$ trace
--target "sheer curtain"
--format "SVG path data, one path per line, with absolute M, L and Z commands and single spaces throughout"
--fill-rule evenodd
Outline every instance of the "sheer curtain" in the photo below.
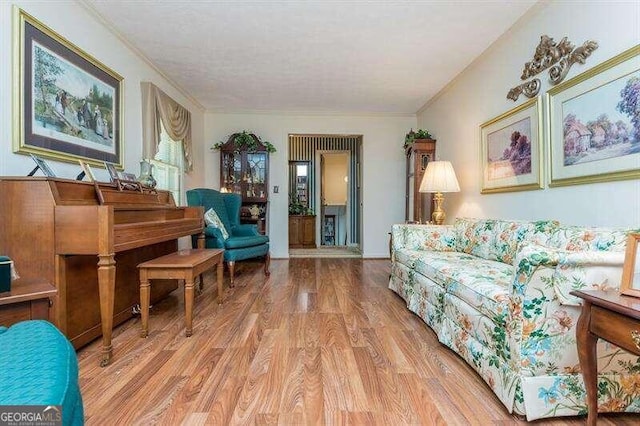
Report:
M 156 156 L 161 138 L 161 131 L 163 127 L 170 139 L 182 142 L 185 171 L 191 171 L 193 167 L 192 159 L 191 116 L 189 111 L 167 95 L 155 85 L 149 82 L 141 82 L 142 93 L 143 131 L 143 158 L 152 159 Z

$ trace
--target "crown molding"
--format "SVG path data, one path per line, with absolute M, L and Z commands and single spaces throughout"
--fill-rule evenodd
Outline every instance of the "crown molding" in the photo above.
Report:
M 134 54 L 163 78 L 175 89 L 198 108 L 200 112 L 206 112 L 206 108 L 196 99 L 171 78 L 164 73 L 159 67 L 138 48 L 131 43 L 121 32 L 114 27 L 112 23 L 105 18 L 86 0 L 75 0 L 80 5 L 91 15 L 114 35 Z
M 206 109 L 204 113 L 211 114 L 220 114 L 231 115 L 236 114 L 240 115 L 244 114 L 249 115 L 273 115 L 296 116 L 339 116 L 362 117 L 392 117 L 415 118 L 417 113 L 409 112 L 378 112 L 364 111 L 316 110 L 271 110 L 249 109 L 237 109 L 213 108 L 211 109 Z

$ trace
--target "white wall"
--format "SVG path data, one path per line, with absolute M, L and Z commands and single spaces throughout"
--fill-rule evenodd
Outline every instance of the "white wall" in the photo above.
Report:
M 404 182 L 405 166 L 402 146 L 406 132 L 417 124 L 415 116 L 382 116 L 312 115 L 278 114 L 238 114 L 206 113 L 205 118 L 205 140 L 208 147 L 219 141 L 226 141 L 229 135 L 237 131 L 248 130 L 275 145 L 277 152 L 270 155 L 269 186 L 270 209 L 269 214 L 269 232 L 272 256 L 278 258 L 288 258 L 288 133 L 329 134 L 363 134 L 363 233 L 362 244 L 364 257 L 388 257 L 388 233 L 392 224 L 404 221 Z M 210 151 L 205 157 L 206 187 L 219 188 L 219 151 Z M 272 188 L 279 185 L 279 194 L 274 194 Z
M 0 5 L 0 175 L 26 175 L 33 167 L 32 161 L 28 156 L 12 154 L 12 139 L 18 135 L 12 135 L 13 121 L 18 119 L 12 110 L 12 94 L 14 89 L 12 81 L 12 46 L 13 28 L 12 5 L 15 4 L 40 21 L 124 77 L 124 165 L 126 171 L 139 175 L 139 162 L 142 156 L 142 120 L 140 81 L 151 81 L 192 112 L 192 128 L 194 148 L 194 171 L 186 176 L 185 184 L 187 188 L 201 185 L 204 180 L 204 132 L 204 114 L 200 107 L 181 94 L 175 87 L 132 51 L 114 34 L 81 5 L 74 1 L 18 1 L 14 2 L 2 1 Z M 79 165 L 48 160 L 56 175 L 62 177 L 73 178 L 80 172 Z M 108 180 L 108 175 L 104 169 L 94 168 L 96 176 L 99 180 Z
M 553 218 L 568 224 L 608 226 L 640 226 L 640 180 L 550 188 L 542 190 L 486 195 L 480 195 L 481 179 L 479 154 L 480 142 L 479 128 L 480 124 L 526 101 L 523 95 L 516 103 L 505 98 L 508 90 L 519 83 L 524 63 L 530 60 L 542 34 L 546 34 L 558 41 L 565 36 L 577 46 L 588 40 L 596 40 L 599 46 L 584 65 L 573 65 L 567 79 L 628 49 L 640 41 L 640 2 L 575 2 L 540 2 L 418 114 L 418 127 L 428 129 L 438 140 L 437 157 L 452 161 L 461 185 L 461 193 L 447 194 L 445 204 L 449 221 L 458 216 L 487 217 L 521 219 Z M 551 88 L 546 80 L 548 74 L 543 72 L 541 95 Z

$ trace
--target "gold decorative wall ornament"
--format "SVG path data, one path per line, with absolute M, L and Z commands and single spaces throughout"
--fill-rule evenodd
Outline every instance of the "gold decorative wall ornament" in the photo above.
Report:
M 569 55 L 564 57 L 549 70 L 550 81 L 555 85 L 563 81 L 572 65 L 576 63 L 584 64 L 593 51 L 598 48 L 598 44 L 594 41 L 586 41 L 583 45 L 572 51 Z
M 582 46 L 575 48 L 573 44 L 565 36 L 557 44 L 552 38 L 546 35 L 542 35 L 539 45 L 536 48 L 532 61 L 526 62 L 521 76 L 521 80 L 525 80 L 538 74 L 549 68 L 549 78 L 552 85 L 555 85 L 563 81 L 572 65 L 576 63 L 584 64 L 586 60 L 598 46 L 596 42 L 591 40 L 584 42 Z M 511 89 L 507 94 L 507 98 L 516 101 L 521 93 L 530 98 L 537 96 L 541 87 L 540 79 L 536 78 L 528 82 L 523 83 Z
M 543 35 L 538 46 L 536 47 L 532 62 L 526 62 L 521 77 L 521 80 L 525 80 L 538 74 L 556 63 L 562 58 L 570 54 L 574 47 L 574 46 L 565 36 L 557 45 L 554 41 L 553 38 Z
M 506 98 L 516 101 L 520 95 L 520 94 L 524 93 L 528 98 L 532 98 L 536 96 L 539 92 L 541 86 L 541 82 L 537 77 L 535 79 L 517 86 L 511 89 L 510 90 Z

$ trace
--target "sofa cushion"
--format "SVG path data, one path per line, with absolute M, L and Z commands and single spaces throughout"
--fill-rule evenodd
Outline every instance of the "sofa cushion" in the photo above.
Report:
M 231 237 L 225 240 L 225 249 L 234 249 L 250 247 L 259 246 L 265 244 L 269 242 L 269 237 L 262 235 L 257 235 L 254 236 Z
M 500 262 L 483 259 L 461 253 L 455 253 L 459 256 L 453 256 L 454 253 L 424 253 L 422 257 L 416 261 L 415 270 L 419 273 L 439 284 L 446 286 L 447 292 L 460 298 L 487 316 L 503 323 L 514 273 L 512 266 Z M 449 255 L 446 260 L 443 255 Z
M 626 247 L 626 241 L 628 233 L 633 231 L 619 229 L 597 228 L 591 228 L 575 226 L 563 226 L 554 231 L 549 239 L 548 245 L 555 248 L 571 251 L 624 251 Z
M 472 262 L 478 259 L 474 256 L 465 253 L 453 252 L 420 252 L 421 255 L 416 260 L 414 265 L 416 272 L 425 276 L 442 286 L 446 286 L 446 279 L 450 276 L 446 273 L 441 272 L 446 271 L 451 267 L 457 267 L 457 265 L 463 265 L 468 262 Z
M 525 242 L 534 242 L 538 244 L 546 244 L 549 237 L 558 227 L 558 221 L 540 221 L 532 222 L 485 219 L 475 219 L 461 218 L 456 221 L 456 246 L 457 250 L 489 260 L 493 260 L 508 264 L 512 263 L 520 243 Z
M 415 268 L 415 262 L 422 256 L 426 254 L 430 254 L 434 252 L 428 252 L 423 250 L 419 250 L 402 248 L 395 251 L 394 255 L 395 261 L 406 266 L 410 268 Z

